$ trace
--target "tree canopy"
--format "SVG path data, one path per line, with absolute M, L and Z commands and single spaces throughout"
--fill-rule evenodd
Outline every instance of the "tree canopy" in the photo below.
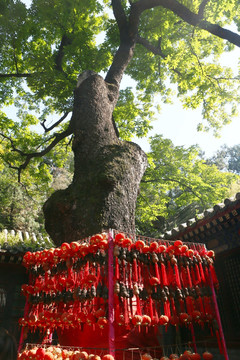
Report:
M 223 170 L 233 172 L 237 174 L 240 174 L 240 145 L 235 145 L 231 147 L 226 145 L 222 145 L 220 149 L 216 151 L 216 152 L 208 161 L 209 164 L 214 164 L 221 170 Z
M 63 166 L 66 162 L 74 128 L 70 118 L 74 105 L 74 94 L 79 74 L 86 70 L 91 70 L 104 76 L 106 84 L 117 90 L 108 97 L 113 96 L 114 111 L 113 118 L 117 125 L 121 140 L 129 140 L 134 136 L 145 136 L 151 126 L 150 121 L 163 102 L 169 102 L 175 90 L 186 108 L 202 107 L 203 123 L 199 124 L 199 130 L 211 127 L 217 132 L 221 127 L 231 121 L 231 117 L 237 114 L 237 105 L 239 101 L 239 76 L 232 69 L 221 64 L 221 54 L 231 52 L 235 46 L 240 47 L 240 37 L 237 32 L 240 26 L 239 3 L 233 0 L 222 0 L 217 2 L 212 0 L 135 0 L 98 0 L 33 0 L 29 6 L 19 0 L 0 0 L 0 96 L 2 107 L 0 115 L 1 160 L 11 168 L 18 171 L 18 179 L 26 187 L 33 181 L 43 188 L 51 178 L 51 165 Z M 135 83 L 135 92 L 131 87 L 119 89 L 124 74 L 128 75 Z M 14 109 L 10 115 L 6 108 Z M 152 106 L 156 100 L 159 106 Z
M 230 172 L 221 170 L 214 164 L 210 164 L 205 160 L 201 158 L 201 149 L 197 146 L 191 146 L 188 148 L 181 146 L 174 146 L 171 140 L 165 139 L 159 135 L 155 135 L 151 140 L 151 149 L 148 154 L 149 166 L 144 175 L 141 184 L 137 207 L 137 214 L 136 218 L 138 230 L 142 233 L 153 236 L 158 236 L 178 225 L 182 224 L 191 218 L 197 216 L 207 209 L 222 201 L 227 197 L 234 195 L 233 190 L 240 178 L 239 176 Z

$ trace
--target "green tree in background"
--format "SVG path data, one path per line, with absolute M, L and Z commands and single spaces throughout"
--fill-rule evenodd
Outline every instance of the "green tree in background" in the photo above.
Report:
M 209 164 L 214 164 L 221 170 L 225 170 L 236 173 L 236 174 L 240 174 L 240 145 L 237 145 L 230 147 L 226 145 L 223 145 L 208 161 Z
M 192 146 L 188 148 L 181 146 L 174 146 L 171 140 L 162 138 L 162 136 L 156 136 L 151 139 L 151 150 L 148 156 L 149 166 L 145 173 L 141 184 L 137 207 L 137 226 L 140 232 L 149 236 L 158 236 L 163 233 L 184 222 L 216 204 L 231 195 L 231 189 L 240 179 L 240 177 L 232 173 L 225 171 L 220 171 L 215 164 L 207 164 L 206 161 L 199 157 L 200 149 L 196 146 Z
M 151 138 L 151 150 L 148 154 L 149 166 L 142 180 L 137 204 L 136 219 L 137 231 L 148 236 L 158 236 L 167 231 L 193 217 L 224 199 L 238 190 L 240 181 L 240 177 L 230 172 L 224 171 L 200 158 L 201 152 L 197 145 L 186 148 L 182 146 L 174 146 L 171 140 L 165 139 L 161 135 Z M 1 170 L 0 185 L 0 229 L 6 228 L 39 233 L 44 233 L 44 220 L 42 210 L 42 205 L 53 191 L 66 188 L 72 180 L 73 171 L 72 164 L 73 160 L 71 154 L 64 167 L 59 168 L 51 164 L 51 171 L 48 181 L 43 182 L 44 186 L 37 186 L 35 180 L 26 188 L 16 181 L 16 173 L 6 166 Z
M 204 0 L 200 1 L 152 0 L 127 1 L 123 0 L 102 1 L 92 0 L 34 0 L 28 8 L 19 0 L 0 0 L 0 98 L 3 106 L 14 106 L 17 114 L 11 118 L 2 110 L 0 114 L 0 134 L 4 150 L 0 158 L 13 169 L 18 170 L 18 177 L 24 186 L 33 181 L 44 186 L 49 180 L 51 163 L 63 166 L 66 160 L 70 143 L 74 153 L 74 178 L 68 188 L 54 193 L 44 206 L 46 229 L 57 244 L 83 237 L 109 227 L 117 228 L 131 232 L 135 232 L 134 219 L 138 185 L 147 164 L 145 155 L 138 146 L 126 141 L 135 135 L 143 136 L 147 133 L 154 110 L 152 106 L 154 98 L 160 103 L 170 101 L 172 89 L 177 89 L 177 94 L 186 108 L 202 107 L 203 124 L 199 124 L 199 129 L 211 127 L 217 131 L 235 115 L 239 97 L 239 78 L 230 68 L 221 66 L 219 61 L 221 54 L 230 52 L 235 46 L 240 47 L 240 37 L 236 31 L 229 30 L 229 26 L 239 27 L 239 3 L 233 0 Z M 119 89 L 125 73 L 136 83 L 136 94 L 131 88 Z
M 71 158 L 69 158 L 67 163 L 64 167 L 58 168 L 52 163 L 50 167 L 48 163 L 49 172 L 47 177 L 39 176 L 38 181 L 27 171 L 23 174 L 23 183 L 18 183 L 15 170 L 11 169 L 6 165 L 0 168 L 0 230 L 5 229 L 17 229 L 23 231 L 45 234 L 44 223 L 44 218 L 42 208 L 43 204 L 54 190 L 66 188 L 72 180 L 72 170 L 70 165 L 71 163 Z

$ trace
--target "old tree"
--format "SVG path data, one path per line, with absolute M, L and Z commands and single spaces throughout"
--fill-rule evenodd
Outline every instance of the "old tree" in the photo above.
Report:
M 31 4 L 15 0 L 0 0 L 0 35 L 1 39 L 0 88 L 1 103 L 5 106 L 1 114 L 1 159 L 18 172 L 19 180 L 27 184 L 28 176 L 35 177 L 47 175 L 47 166 L 62 161 L 66 147 L 70 144 L 74 153 L 74 179 L 67 189 L 54 192 L 44 205 L 46 229 L 56 244 L 81 238 L 108 228 L 114 228 L 134 232 L 135 207 L 139 184 L 147 165 L 147 159 L 140 147 L 129 141 L 132 135 L 143 136 L 148 132 L 154 97 L 158 96 L 158 102 L 168 102 L 171 96 L 171 88 L 175 89 L 186 107 L 195 108 L 201 106 L 205 126 L 213 127 L 217 130 L 235 114 L 238 101 L 238 78 L 231 69 L 220 65 L 219 60 L 221 54 L 240 46 L 240 37 L 235 30 L 240 26 L 239 3 L 234 0 L 213 1 L 209 0 L 114 0 L 110 1 L 84 0 L 33 0 Z M 119 88 L 125 73 L 135 81 L 136 89 L 135 93 L 129 88 Z M 4 113 L 7 107 L 13 105 L 12 118 Z

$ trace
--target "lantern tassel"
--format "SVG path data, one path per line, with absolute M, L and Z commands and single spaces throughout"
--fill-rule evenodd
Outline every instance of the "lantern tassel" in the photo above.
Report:
M 168 286 L 168 280 L 166 271 L 165 264 L 161 262 L 161 271 L 162 285 L 164 286 Z
M 204 284 L 206 283 L 205 275 L 204 272 L 203 267 L 201 262 L 199 262 L 199 268 L 201 276 L 201 279 Z
M 119 265 L 118 258 L 116 255 L 115 260 L 115 279 L 118 280 L 119 280 L 120 275 L 119 274 Z
M 181 283 L 180 277 L 179 273 L 178 266 L 177 264 L 174 264 L 175 278 L 176 282 L 176 286 L 181 289 L 182 288 Z
M 133 278 L 133 282 L 138 282 L 138 270 L 137 263 L 137 259 L 134 258 L 133 261 L 133 267 L 132 271 L 133 269 L 132 273 L 133 272 L 132 276 Z

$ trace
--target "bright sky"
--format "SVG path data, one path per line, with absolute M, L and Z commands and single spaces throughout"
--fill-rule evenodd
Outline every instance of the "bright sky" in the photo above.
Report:
M 174 98 L 173 104 L 161 104 L 162 110 L 156 121 L 152 124 L 154 128 L 149 135 L 150 136 L 157 134 L 162 134 L 166 138 L 171 139 L 176 146 L 182 145 L 188 147 L 192 145 L 198 144 L 205 153 L 207 157 L 211 156 L 224 144 L 231 147 L 240 143 L 240 103 L 239 106 L 239 117 L 233 118 L 231 124 L 224 126 L 221 132 L 221 137 L 217 138 L 214 136 L 213 131 L 205 132 L 197 132 L 197 126 L 202 120 L 201 110 L 191 110 L 183 109 L 182 105 L 178 98 Z M 223 55 L 222 57 L 223 65 L 231 67 L 237 75 L 238 59 L 240 59 L 240 49 L 236 48 L 233 52 Z M 146 153 L 150 148 L 149 143 L 147 139 L 134 139 L 142 148 Z
M 240 116 L 233 119 L 232 123 L 224 127 L 221 132 L 221 138 L 216 138 L 213 134 L 213 132 L 197 132 L 197 125 L 201 120 L 201 110 L 189 110 L 183 109 L 179 100 L 176 98 L 173 104 L 163 105 L 161 113 L 156 121 L 153 122 L 153 129 L 150 133 L 150 136 L 157 134 L 162 134 L 166 138 L 171 139 L 175 145 L 181 145 L 188 146 L 198 144 L 205 153 L 208 158 L 219 149 L 221 145 L 226 144 L 229 146 L 240 144 Z M 150 147 L 147 139 L 134 139 L 134 141 L 140 145 L 144 151 L 149 151 Z M 239 114 L 240 112 L 240 104 L 239 106 Z

